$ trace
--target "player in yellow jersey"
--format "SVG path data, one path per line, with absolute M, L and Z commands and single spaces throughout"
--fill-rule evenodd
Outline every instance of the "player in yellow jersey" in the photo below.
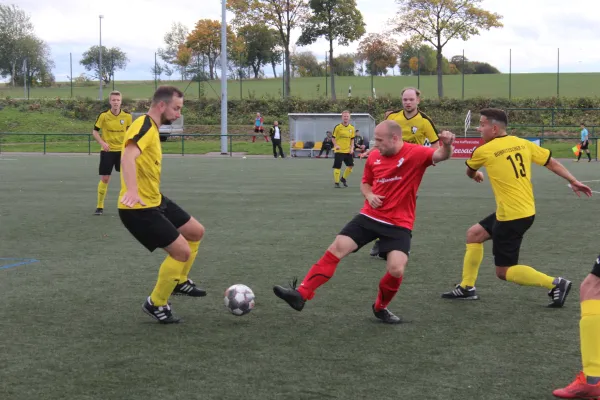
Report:
M 342 122 L 335 127 L 332 134 L 333 140 L 333 146 L 335 150 L 333 167 L 334 175 L 334 184 L 336 188 L 340 188 L 340 181 L 347 188 L 347 179 L 351 173 L 354 165 L 354 160 L 353 155 L 354 149 L 355 127 L 349 123 L 351 115 L 349 111 L 345 110 L 342 113 Z M 342 162 L 346 165 L 346 167 L 341 178 L 340 179 Z
M 143 311 L 161 323 L 167 324 L 181 321 L 173 315 L 168 300 L 171 294 L 197 297 L 205 296 L 206 292 L 198 287 L 187 277 L 196 257 L 200 243 L 205 231 L 203 226 L 175 203 L 163 195 L 160 190 L 162 162 L 162 150 L 159 135 L 159 127 L 164 124 L 169 124 L 180 117 L 183 104 L 183 93 L 174 86 L 161 86 L 155 91 L 148 114 L 137 118 L 127 132 L 123 146 L 121 188 L 118 205 L 120 219 L 129 232 L 144 246 L 151 252 L 158 248 L 164 249 L 168 254 L 159 270 L 157 282 L 151 294 L 143 304 Z
M 403 108 L 402 110 L 385 112 L 385 120 L 392 120 L 396 122 L 401 126 L 403 141 L 407 142 L 435 148 L 439 147 L 439 143 L 438 132 L 432 120 L 418 108 L 421 100 L 421 91 L 413 87 L 408 87 L 403 89 L 401 93 Z M 370 252 L 371 256 L 385 259 L 387 255 L 379 252 L 379 240 L 376 239 Z M 368 156 L 370 150 L 361 155 L 361 158 Z
M 569 399 L 589 399 L 600 398 L 600 282 L 600 254 L 595 262 L 591 273 L 585 278 L 580 287 L 580 305 L 581 309 L 580 326 L 580 347 L 583 369 L 572 383 L 564 388 L 553 390 L 554 397 Z
M 118 172 L 120 172 L 120 166 L 121 150 L 125 133 L 132 123 L 132 116 L 121 109 L 122 97 L 119 91 L 114 91 L 109 94 L 110 109 L 100 113 L 96 120 L 92 133 L 95 139 L 101 145 L 99 172 L 101 179 L 98 185 L 97 207 L 94 213 L 96 215 L 103 215 L 104 203 L 113 167 Z
M 548 288 L 550 300 L 549 307 L 559 308 L 563 306 L 572 284 L 568 280 L 561 277 L 552 277 L 540 272 L 529 266 L 519 264 L 519 252 L 524 235 L 534 222 L 536 211 L 531 177 L 532 173 L 532 163 L 543 166 L 569 182 L 570 186 L 577 195 L 581 193 L 592 196 L 591 189 L 577 180 L 563 165 L 551 156 L 551 151 L 541 147 L 528 140 L 506 134 L 508 121 L 505 111 L 497 109 L 485 109 L 480 111 L 480 121 L 478 129 L 485 143 L 477 148 L 466 162 L 468 176 L 477 182 L 482 182 L 484 178 L 483 173 L 478 169 L 485 167 L 491 184 L 497 206 L 495 212 L 470 228 L 467 232 L 466 254 L 464 258 L 462 282 L 452 290 L 442 294 L 442 298 L 474 300 L 479 299 L 474 286 L 483 256 L 483 243 L 492 238 L 494 260 L 497 278 L 525 286 L 534 286 Z

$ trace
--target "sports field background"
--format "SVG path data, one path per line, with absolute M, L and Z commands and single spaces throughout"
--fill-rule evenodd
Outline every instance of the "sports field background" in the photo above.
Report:
M 98 156 L 25 156 L 4 153 L 0 157 L 0 258 L 34 258 L 39 262 L 0 270 L 0 291 L 2 298 L 0 399 L 34 399 L 137 400 L 176 398 L 222 399 L 236 397 L 251 399 L 484 399 L 489 400 L 552 399 L 551 389 L 568 384 L 580 369 L 578 285 L 590 271 L 599 250 L 594 237 L 598 198 L 578 199 L 562 180 L 541 167 L 534 167 L 533 179 L 538 207 L 536 221 L 524 240 L 521 262 L 575 282 L 564 309 L 546 309 L 547 293 L 543 288 L 521 287 L 495 279 L 489 242 L 476 286 L 482 299 L 476 302 L 444 302 L 439 296 L 460 280 L 466 228 L 495 210 L 489 182 L 477 184 L 466 178 L 464 162 L 455 159 L 428 170 L 419 194 L 411 257 L 403 284 L 390 309 L 411 322 L 396 327 L 376 323 L 370 309 L 384 268 L 383 262 L 368 257 L 368 247 L 342 261 L 335 276 L 299 314 L 273 296 L 272 286 L 304 274 L 363 203 L 357 186 L 364 166 L 359 161 L 346 189 L 332 188 L 331 160 L 183 157 L 170 155 L 164 159 L 163 191 L 206 225 L 207 233 L 191 276 L 209 291 L 207 298 L 172 298 L 174 311 L 186 320 L 179 326 L 159 326 L 141 311 L 141 304 L 152 289 L 163 253 L 149 253 L 124 230 L 116 213 L 118 175 L 110 184 L 104 217 L 95 217 Z M 223 291 L 234 282 L 248 284 L 257 296 L 256 310 L 241 318 L 228 314 L 223 305 Z M 598 164 L 565 162 L 568 168 L 599 192 Z M 15 261 L 0 260 L 6 266 Z
M 464 97 L 509 98 L 509 84 L 512 79 L 510 94 L 512 98 L 541 98 L 558 96 L 580 98 L 597 96 L 596 88 L 600 86 L 600 73 L 561 73 L 557 83 L 557 73 L 528 73 L 524 74 L 505 74 L 464 75 Z M 419 81 L 418 76 L 387 76 L 373 78 L 373 86 L 377 97 L 397 96 L 405 86 L 419 86 L 423 94 L 423 98 L 437 98 L 437 76 L 421 76 Z M 283 87 L 282 78 L 258 79 L 243 80 L 241 98 L 247 99 L 274 98 L 281 98 Z M 335 77 L 337 99 L 347 98 L 349 87 L 353 87 L 351 93 L 353 97 L 364 97 L 371 96 L 371 76 L 358 76 L 354 77 Z M 326 77 L 314 78 L 292 78 L 291 83 L 291 96 L 309 99 L 315 99 L 325 97 Z M 151 98 L 155 88 L 155 81 L 115 81 L 114 88 L 122 92 L 125 97 L 130 99 Z M 31 88 L 29 94 L 30 98 L 53 98 L 58 97 L 65 99 L 71 97 L 71 87 L 69 82 L 61 82 L 60 87 L 42 88 Z M 445 98 L 463 98 L 463 79 L 461 75 L 446 75 L 443 77 Z M 186 98 L 198 98 L 199 90 L 198 83 L 187 81 L 159 81 L 158 84 L 173 84 L 185 91 Z M 73 88 L 73 97 L 81 97 L 98 98 L 99 88 L 97 83 L 89 86 Z M 221 97 L 220 80 L 203 82 L 204 97 L 213 98 Z M 21 98 L 26 97 L 23 87 L 14 88 L 0 84 L 0 98 Z M 227 86 L 229 100 L 240 99 L 240 81 L 229 80 Z M 113 87 L 112 83 L 104 87 L 103 94 L 106 99 Z M 328 93 L 331 94 L 329 81 Z

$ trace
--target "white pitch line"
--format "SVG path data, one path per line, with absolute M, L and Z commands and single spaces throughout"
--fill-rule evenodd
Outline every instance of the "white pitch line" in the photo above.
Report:
M 584 181 L 580 181 L 583 183 L 596 182 L 600 182 L 600 180 L 588 180 Z

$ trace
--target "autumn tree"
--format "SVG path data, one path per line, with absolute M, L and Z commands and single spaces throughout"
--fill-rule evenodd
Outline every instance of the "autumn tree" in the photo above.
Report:
M 185 72 L 185 68 L 178 63 L 178 54 L 181 46 L 185 45 L 189 32 L 188 28 L 181 23 L 172 23 L 170 31 L 166 33 L 164 37 L 165 47 L 158 50 L 158 55 L 165 64 L 176 65 L 180 71 L 182 80 L 184 79 Z M 165 72 L 168 68 L 161 67 Z
M 274 28 L 279 34 L 279 43 L 283 48 L 285 63 L 285 96 L 290 96 L 291 92 L 290 81 L 290 51 L 291 31 L 295 28 L 300 27 L 302 23 L 306 20 L 308 13 L 308 4 L 307 0 L 227 0 L 227 4 L 230 11 L 234 12 L 235 16 L 233 22 L 234 26 L 242 26 L 252 24 L 262 24 Z
M 106 84 L 109 84 L 114 76 L 114 72 L 118 70 L 124 70 L 129 62 L 127 55 L 118 47 L 108 48 L 102 45 L 102 64 L 101 69 L 99 64 L 100 52 L 100 46 L 94 45 L 82 54 L 82 58 L 79 63 L 88 71 L 92 71 L 94 76 Z
M 322 65 L 318 61 L 316 57 L 312 52 L 308 51 L 304 51 L 291 55 L 291 62 L 294 68 L 294 72 L 296 73 L 301 77 L 318 77 L 324 75 L 324 70 Z
M 184 44 L 180 44 L 177 51 L 175 59 L 173 60 L 173 64 L 179 66 L 182 74 L 182 80 L 187 80 L 187 71 L 188 67 L 192 61 L 193 54 L 191 49 Z
M 355 54 L 349 53 L 339 55 L 333 59 L 333 69 L 338 76 L 355 76 L 356 58 Z
M 277 31 L 262 25 L 253 24 L 240 27 L 237 31 L 238 39 L 244 41 L 245 61 L 247 66 L 252 68 L 255 78 L 258 78 L 262 67 L 270 62 L 275 57 L 273 53 L 277 51 Z
M 201 19 L 196 23 L 195 28 L 187 37 L 186 46 L 192 50 L 198 56 L 203 55 L 207 57 L 209 70 L 209 76 L 211 80 L 215 79 L 217 66 L 221 52 L 221 22 L 217 20 Z M 227 26 L 227 39 L 228 45 L 231 45 L 236 38 L 230 26 Z M 221 69 L 226 73 L 226 66 Z
M 357 61 L 365 63 L 366 73 L 373 75 L 386 75 L 388 68 L 394 67 L 397 62 L 397 51 L 398 45 L 396 41 L 385 34 L 377 33 L 371 33 L 366 36 L 359 44 L 357 52 Z
M 443 66 L 443 60 L 442 51 L 445 45 L 452 39 L 459 38 L 465 41 L 470 37 L 479 34 L 481 29 L 488 30 L 495 27 L 502 27 L 501 16 L 478 7 L 484 0 L 395 0 L 400 6 L 395 23 L 397 32 L 411 35 L 416 39 L 427 42 L 433 45 L 437 53 L 438 96 L 443 98 L 443 82 L 442 78 Z
M 333 54 L 333 43 L 336 42 L 340 45 L 346 46 L 351 42 L 358 40 L 365 34 L 365 25 L 362 14 L 357 8 L 356 0 L 310 0 L 309 5 L 312 13 L 304 25 L 301 36 L 297 42 L 300 45 L 310 45 L 322 37 L 328 41 L 329 45 L 329 60 L 332 60 L 332 65 L 335 66 Z M 335 68 L 331 76 L 331 95 L 333 100 L 336 100 L 335 81 Z

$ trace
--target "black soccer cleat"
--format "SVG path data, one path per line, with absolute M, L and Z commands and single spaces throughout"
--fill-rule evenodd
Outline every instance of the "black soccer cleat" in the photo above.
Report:
M 176 285 L 176 286 L 172 293 L 173 295 L 182 296 L 199 297 L 203 297 L 207 294 L 205 290 L 196 286 L 196 285 L 190 278 L 188 280 L 182 283 Z
M 94 215 L 103 215 L 103 208 L 97 208 L 94 213 Z
M 348 187 L 347 182 L 345 178 L 341 177 L 340 180 L 340 182 L 345 186 L 343 187 Z
M 162 324 L 169 324 L 180 323 L 181 319 L 173 315 L 171 309 L 170 304 L 163 306 L 158 307 L 153 305 L 149 296 L 144 303 L 142 309 L 145 313 L 149 315 Z
M 456 288 L 448 292 L 443 293 L 440 297 L 447 299 L 470 300 L 478 300 L 479 298 L 476 292 L 475 287 L 468 286 L 464 288 L 457 283 Z
M 341 188 L 340 184 L 339 183 L 335 183 L 334 186 L 336 188 Z
M 371 256 L 375 257 L 379 255 L 379 240 L 376 240 L 371 250 L 370 251 L 370 256 Z
M 296 290 L 296 286 L 297 280 L 295 279 L 290 283 L 289 287 L 275 286 L 273 288 L 275 295 L 286 302 L 295 310 L 300 311 L 304 308 L 306 301 L 302 297 L 300 293 Z
M 386 308 L 379 311 L 375 310 L 375 304 L 373 304 L 372 307 L 373 312 L 376 318 L 385 323 L 390 324 L 398 324 L 402 323 L 402 319 L 399 317 L 395 315 Z
M 552 289 L 548 293 L 550 300 L 548 307 L 553 308 L 559 308 L 563 307 L 572 285 L 572 282 L 563 278 L 559 277 L 558 279 L 559 281 L 557 285 Z

